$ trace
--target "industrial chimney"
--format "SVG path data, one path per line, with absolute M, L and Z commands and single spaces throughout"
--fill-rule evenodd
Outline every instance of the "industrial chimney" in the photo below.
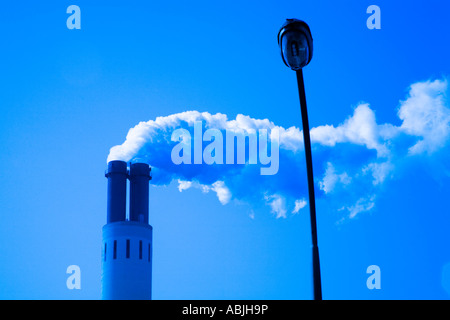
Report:
M 152 253 L 152 228 L 148 222 L 149 194 L 150 166 L 143 163 L 131 163 L 128 171 L 126 161 L 110 161 L 105 175 L 108 180 L 107 205 L 107 224 L 103 226 L 102 269 L 102 300 L 151 300 Z M 126 218 L 126 201 L 127 179 L 130 179 L 130 200 L 129 219 Z

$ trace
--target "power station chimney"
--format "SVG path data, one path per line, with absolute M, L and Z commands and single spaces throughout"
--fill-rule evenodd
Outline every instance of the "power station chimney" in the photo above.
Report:
M 102 271 L 102 300 L 151 300 L 152 252 L 152 228 L 148 223 L 149 193 L 150 168 L 148 164 L 140 163 L 131 164 L 128 172 L 127 163 L 123 161 L 109 161 L 108 170 L 105 175 L 108 179 L 107 206 L 107 224 L 103 226 Z M 127 177 L 130 181 L 130 204 L 129 219 L 126 219 L 126 193 Z

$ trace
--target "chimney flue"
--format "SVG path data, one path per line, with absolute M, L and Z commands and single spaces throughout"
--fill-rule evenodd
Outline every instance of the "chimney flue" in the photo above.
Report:
M 119 221 L 124 221 L 126 217 L 126 198 L 127 176 L 127 163 L 123 161 L 109 161 L 108 166 L 107 172 L 105 175 L 108 179 L 107 206 L 107 223 Z
M 131 163 L 130 166 L 129 178 L 130 182 L 130 204 L 129 217 L 130 221 L 136 221 L 148 224 L 149 217 L 149 180 L 151 179 L 150 172 L 150 168 L 148 164 L 142 163 Z

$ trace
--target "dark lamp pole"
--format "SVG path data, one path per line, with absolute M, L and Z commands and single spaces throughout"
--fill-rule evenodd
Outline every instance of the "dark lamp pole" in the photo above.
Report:
M 283 60 L 287 66 L 296 72 L 302 120 L 304 142 L 307 172 L 311 229 L 312 240 L 313 274 L 314 300 L 322 300 L 320 265 L 317 236 L 317 230 L 315 201 L 313 171 L 311 148 L 310 135 L 305 92 L 302 68 L 308 64 L 312 58 L 313 48 L 312 36 L 309 27 L 305 22 L 295 19 L 288 19 L 281 28 L 278 34 L 278 43 L 280 47 Z

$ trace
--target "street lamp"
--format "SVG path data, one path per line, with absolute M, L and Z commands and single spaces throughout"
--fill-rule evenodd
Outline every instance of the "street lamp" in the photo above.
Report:
M 296 19 L 287 19 L 281 28 L 278 34 L 278 44 L 280 47 L 283 60 L 286 65 L 293 70 L 296 71 L 302 120 L 307 172 L 311 228 L 312 242 L 313 270 L 314 300 L 322 300 L 320 268 L 319 253 L 318 249 L 316 217 L 314 187 L 310 136 L 306 101 L 303 77 L 302 68 L 308 64 L 312 58 L 313 48 L 313 42 L 309 26 L 303 21 Z

